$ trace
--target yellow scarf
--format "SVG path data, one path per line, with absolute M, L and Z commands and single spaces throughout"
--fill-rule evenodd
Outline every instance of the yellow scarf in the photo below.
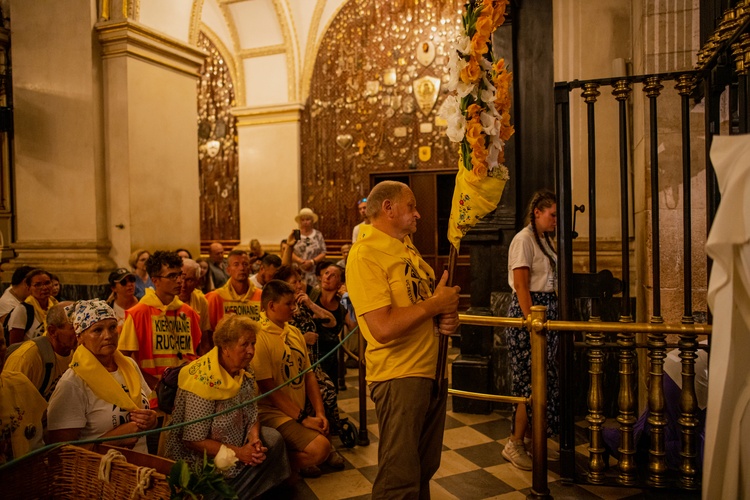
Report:
M 141 376 L 138 370 L 129 359 L 124 356 L 120 351 L 116 351 L 113 355 L 118 368 L 122 374 L 128 389 L 127 394 L 122 386 L 89 350 L 81 344 L 74 353 L 70 367 L 92 390 L 96 396 L 105 401 L 126 410 L 141 409 Z
M 36 318 L 43 324 L 43 329 L 42 333 L 45 333 L 47 329 L 47 324 L 46 320 L 47 312 L 50 308 L 58 303 L 56 299 L 50 296 L 48 299 L 48 305 L 46 310 L 42 308 L 37 299 L 30 295 L 25 299 L 25 302 L 33 306 L 35 313 Z
M 141 298 L 140 303 L 159 309 L 165 315 L 167 311 L 178 310 L 184 303 L 180 300 L 178 296 L 175 296 L 170 304 L 166 305 L 163 304 L 153 289 L 147 288 L 145 291 L 145 295 Z
M 248 280 L 249 287 L 247 292 L 242 296 L 237 293 L 232 285 L 233 280 L 231 277 L 223 287 L 216 289 L 216 293 L 223 299 L 227 301 L 242 302 L 249 302 L 256 290 L 252 283 Z
M 193 393 L 206 400 L 225 400 L 233 397 L 239 392 L 244 377 L 250 374 L 240 369 L 240 374 L 234 377 L 222 367 L 219 361 L 219 347 L 215 346 L 210 352 L 190 363 L 180 371 L 178 379 L 178 387 L 182 389 Z
M 47 402 L 43 399 L 34 385 L 22 373 L 5 370 L 0 375 L 0 432 L 0 436 L 9 435 L 14 457 L 17 458 L 29 452 L 31 441 L 25 435 L 27 430 L 33 427 L 38 436 L 42 431 L 42 416 L 47 407 Z

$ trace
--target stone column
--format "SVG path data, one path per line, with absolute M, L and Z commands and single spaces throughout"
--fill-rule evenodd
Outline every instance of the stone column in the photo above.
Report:
M 4 268 L 6 280 L 11 270 L 21 264 L 37 265 L 59 274 L 64 285 L 100 285 L 114 267 L 125 265 L 132 247 L 169 248 L 199 240 L 196 111 L 196 79 L 204 53 L 125 19 L 100 22 L 90 0 L 72 0 L 65 2 L 11 2 L 15 141 L 15 186 L 16 240 L 12 245 L 17 257 Z M 91 296 L 93 291 L 84 288 L 63 290 L 67 297 Z
M 233 112 L 237 118 L 239 156 L 240 238 L 243 243 L 257 238 L 265 248 L 277 249 L 281 239 L 286 238 L 292 229 L 297 227 L 294 219 L 300 207 L 301 194 L 300 157 L 300 116 L 303 106 L 298 103 L 274 106 L 247 108 L 236 108 Z

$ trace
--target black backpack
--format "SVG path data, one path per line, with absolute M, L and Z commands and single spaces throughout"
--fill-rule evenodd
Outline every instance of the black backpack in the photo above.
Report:
M 178 387 L 178 380 L 180 372 L 188 363 L 186 362 L 179 366 L 166 368 L 157 384 L 155 391 L 156 391 L 158 403 L 158 409 L 167 414 L 172 414 L 174 407 L 176 394 Z
M 23 344 L 26 342 L 35 342 L 39 351 L 40 355 L 45 367 L 45 372 L 43 381 L 38 390 L 43 397 L 50 383 L 51 373 L 54 368 L 56 359 L 54 351 L 48 337 L 44 336 L 40 336 L 31 340 L 15 343 L 8 347 L 6 355 L 6 359 Z
M 25 302 L 20 302 L 26 309 L 26 316 L 27 314 L 26 324 L 24 330 L 26 332 L 30 329 L 34 321 L 35 317 L 35 313 L 34 309 L 32 305 Z M 10 311 L 5 317 L 2 324 L 5 340 L 6 345 L 9 346 L 8 354 L 10 354 L 10 332 L 9 323 L 10 317 L 13 311 Z

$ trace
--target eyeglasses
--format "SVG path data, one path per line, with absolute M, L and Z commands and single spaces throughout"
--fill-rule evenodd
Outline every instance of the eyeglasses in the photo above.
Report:
M 52 283 L 51 281 L 47 281 L 43 282 L 40 282 L 32 284 L 31 286 L 35 288 L 40 288 L 49 287 L 53 284 Z
M 167 279 L 171 281 L 181 281 L 183 278 L 183 273 L 174 272 L 166 275 L 156 275 L 151 277 L 154 278 L 163 278 Z
M 126 276 L 118 282 L 120 284 L 124 286 L 125 285 L 128 283 L 134 283 L 136 282 L 136 278 L 133 276 Z

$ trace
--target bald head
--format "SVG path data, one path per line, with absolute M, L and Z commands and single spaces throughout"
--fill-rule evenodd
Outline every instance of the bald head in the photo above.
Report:
M 209 253 L 210 259 L 214 262 L 218 264 L 222 262 L 224 257 L 224 248 L 222 244 L 218 242 L 212 242 L 209 247 Z
M 396 202 L 400 197 L 403 191 L 410 188 L 406 184 L 396 181 L 390 181 L 386 180 L 379 183 L 373 188 L 367 198 L 366 216 L 371 220 L 377 219 L 383 213 L 383 203 L 387 201 Z

